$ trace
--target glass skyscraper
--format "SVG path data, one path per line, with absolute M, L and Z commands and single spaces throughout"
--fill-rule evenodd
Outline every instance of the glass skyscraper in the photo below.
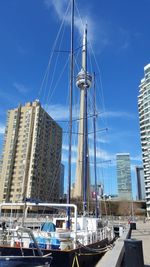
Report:
M 132 193 L 131 178 L 131 174 L 130 159 L 130 155 L 126 153 L 116 154 L 117 171 L 117 175 L 118 191 L 118 197 L 121 199 L 128 200 L 132 200 Z

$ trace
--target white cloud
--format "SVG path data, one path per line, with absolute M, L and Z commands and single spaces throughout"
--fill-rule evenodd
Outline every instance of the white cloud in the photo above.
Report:
M 124 117 L 122 118 L 135 119 L 137 116 L 134 114 L 132 114 L 128 112 L 124 111 L 107 111 L 103 113 L 102 112 L 101 117 L 117 118 L 122 117 L 120 118 Z
M 69 146 L 65 144 L 63 144 L 62 147 L 62 161 L 67 163 L 68 162 L 69 152 Z M 76 164 L 77 158 L 77 146 L 73 145 L 72 146 L 72 153 L 71 162 L 72 164 Z
M 69 108 L 70 107 L 59 104 L 53 104 L 49 105 L 45 105 L 44 107 L 51 117 L 55 119 L 55 120 L 68 119 L 69 119 Z M 103 113 L 102 112 L 100 116 L 104 118 L 104 117 L 115 118 L 120 118 L 135 119 L 136 117 L 136 115 L 128 112 L 122 111 L 107 111 Z M 79 108 L 77 105 L 74 105 L 73 108 L 73 118 L 78 118 Z M 104 139 L 99 139 L 98 142 L 106 143 L 109 142 Z M 89 138 L 92 138 L 90 135 L 89 136 Z
M 106 151 L 107 150 L 97 149 L 96 156 L 97 154 L 97 160 L 106 161 L 110 160 L 108 161 L 114 161 L 115 157 L 115 155 L 111 153 Z M 89 151 L 89 156 L 93 158 L 94 156 L 94 150 L 90 148 Z
M 63 16 L 65 11 L 65 6 L 67 2 L 67 0 L 62 0 L 64 1 L 60 0 L 44 0 L 44 3 L 45 5 L 48 9 L 52 7 L 54 8 L 59 18 L 62 19 Z
M 106 138 L 104 137 L 99 137 L 101 138 L 97 137 L 96 139 L 96 143 L 100 143 L 103 144 L 101 143 L 106 144 L 110 143 L 110 142 L 106 136 Z M 88 136 L 89 140 L 93 141 L 94 139 L 94 138 L 93 134 L 89 134 L 89 138 Z M 93 133 L 93 128 L 92 131 Z
M 131 160 L 134 161 L 138 161 L 142 162 L 142 155 L 140 154 L 141 155 L 133 156 L 132 155 Z
M 115 157 L 115 155 L 110 153 L 106 151 L 101 149 L 97 149 L 97 160 L 106 161 L 110 160 L 111 162 L 111 160 L 114 161 Z M 68 145 L 63 144 L 62 148 L 63 150 L 63 154 L 65 154 L 65 156 L 67 151 L 68 153 Z M 76 144 L 75 146 L 74 144 L 72 147 L 72 152 L 74 153 L 74 157 L 76 158 L 77 148 Z M 89 148 L 89 154 L 90 158 L 93 158 L 94 156 L 94 152 L 93 148 Z
M 29 90 L 29 88 L 28 88 L 24 85 L 20 83 L 15 82 L 13 85 L 17 90 L 18 92 L 23 93 L 27 93 Z
M 68 145 L 63 144 L 62 147 L 62 148 L 64 151 L 68 151 L 69 149 Z M 72 148 L 72 152 L 77 152 L 77 146 L 73 145 Z
M 62 156 L 62 162 L 68 162 L 68 154 L 67 153 L 63 153 Z M 72 156 L 71 160 L 72 164 L 75 164 L 77 159 L 76 156 Z
M 45 108 L 49 115 L 56 120 L 67 119 L 69 118 L 69 108 L 66 106 L 65 106 L 58 104 L 52 104 L 47 106 L 46 104 Z
M 44 2 L 45 6 L 49 9 L 54 8 L 55 11 L 59 19 L 61 20 L 64 18 L 65 23 L 68 24 L 70 24 L 70 14 L 67 14 L 65 18 L 64 17 L 65 12 L 67 6 L 68 0 L 45 0 Z M 93 40 L 94 38 L 94 33 L 95 24 L 90 15 L 83 15 L 82 18 L 82 20 L 80 16 L 76 16 L 75 14 L 74 22 L 75 26 L 78 30 L 81 35 L 83 34 L 83 30 L 86 24 L 88 25 L 88 38 L 89 40 Z M 82 11 L 83 13 L 83 10 Z
M 96 17 L 93 11 L 95 9 L 91 8 L 93 3 L 87 3 L 87 5 L 86 6 L 78 1 L 79 3 L 77 9 L 80 9 L 80 13 L 82 14 L 82 19 L 80 15 L 75 8 L 75 25 L 81 35 L 83 34 L 83 30 L 86 23 L 88 26 L 88 40 L 92 41 L 92 43 L 96 43 L 98 40 L 98 46 L 96 50 L 97 53 L 100 52 L 106 47 L 114 45 L 118 48 L 114 51 L 123 51 L 127 49 L 130 45 L 130 40 L 131 38 L 129 34 L 125 29 L 118 27 L 118 25 L 112 24 L 112 21 L 106 20 L 102 18 L 104 17 Z M 44 0 L 44 5 L 49 9 L 54 9 L 56 14 L 57 14 L 57 18 L 61 19 L 62 21 L 63 17 L 66 24 L 70 24 L 70 14 L 65 17 L 64 19 L 64 15 L 67 7 L 67 4 L 69 4 L 69 0 Z
M 45 108 L 48 113 L 53 119 L 58 120 L 69 120 L 69 108 L 70 107 L 59 104 L 52 104 L 50 105 L 45 105 Z M 73 118 L 77 118 L 78 116 L 77 108 L 75 105 L 73 108 Z
M 0 134 L 4 134 L 5 130 L 5 126 L 1 124 L 0 125 Z

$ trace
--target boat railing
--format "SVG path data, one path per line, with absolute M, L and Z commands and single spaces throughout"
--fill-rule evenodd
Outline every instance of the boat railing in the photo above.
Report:
M 4 230 L 0 230 L 0 246 L 5 245 L 13 247 L 19 247 L 21 251 L 22 255 L 24 255 L 23 249 L 25 241 L 29 244 L 27 246 L 28 248 L 31 241 L 34 245 L 32 245 L 33 255 L 35 254 L 34 251 L 35 247 L 36 248 L 39 256 L 41 256 L 43 255 L 39 247 L 35 237 L 34 236 L 33 232 L 31 229 L 22 227 L 15 227 L 17 228 L 13 229 L 8 228 Z
M 112 238 L 112 229 L 107 227 L 106 225 L 105 227 L 97 229 L 98 230 L 78 230 L 77 233 L 77 241 L 82 244 L 85 245 L 91 244 L 105 239 L 107 238 L 108 240 L 112 240 L 113 236 Z

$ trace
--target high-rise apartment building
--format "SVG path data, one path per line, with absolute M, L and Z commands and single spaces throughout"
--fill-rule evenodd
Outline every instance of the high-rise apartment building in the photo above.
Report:
M 121 199 L 128 200 L 132 200 L 132 193 L 131 176 L 131 172 L 130 159 L 130 155 L 127 153 L 116 154 L 117 171 L 117 175 L 118 189 L 118 197 Z
M 141 83 L 139 87 L 138 105 L 139 113 L 140 131 L 141 139 L 142 152 L 143 164 L 144 173 L 145 185 L 146 201 L 147 211 L 147 216 L 150 217 L 150 64 L 149 64 L 144 67 L 144 77 L 141 81 Z
M 136 165 L 135 169 L 137 181 L 137 196 L 138 200 L 145 200 L 145 187 L 144 174 L 143 167 L 137 166 Z
M 40 105 L 39 101 L 35 101 L 8 111 L 6 127 L 4 139 L 4 143 L 2 159 L 2 166 L 0 176 L 0 202 L 21 202 L 26 198 L 36 199 L 42 201 L 50 201 L 48 202 L 58 201 L 59 197 L 59 186 L 60 170 L 61 158 L 62 136 L 62 129 L 48 114 Z

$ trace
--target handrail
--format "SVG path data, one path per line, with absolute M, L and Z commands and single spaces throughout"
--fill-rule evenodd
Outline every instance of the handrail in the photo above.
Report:
M 27 208 L 32 206 L 41 207 L 43 206 L 48 207 L 67 207 L 74 208 L 74 212 L 75 224 L 75 240 L 76 242 L 77 230 L 77 206 L 74 204 L 68 204 L 64 203 L 66 204 L 54 203 L 30 203 L 26 202 L 24 203 L 20 202 L 22 203 L 0 203 L 0 216 L 1 218 L 2 208 L 2 207 L 9 206 L 11 207 L 16 206 L 24 206 L 22 207 L 26 206 L 25 218 L 26 218 L 27 212 Z

